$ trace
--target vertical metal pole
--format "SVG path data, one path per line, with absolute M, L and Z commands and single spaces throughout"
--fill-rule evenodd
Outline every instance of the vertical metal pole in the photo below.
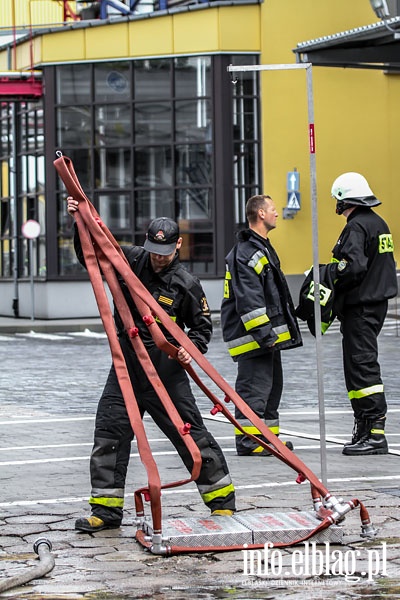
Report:
M 29 252 L 30 272 L 30 276 L 31 298 L 31 320 L 35 320 L 35 311 L 34 288 L 34 272 L 33 249 L 33 240 L 31 237 L 29 240 Z
M 316 358 L 319 413 L 320 445 L 321 475 L 321 480 L 326 487 L 327 485 L 327 464 L 326 441 L 325 414 L 323 376 L 323 364 L 321 324 L 320 298 L 319 287 L 320 282 L 319 275 L 318 209 L 317 208 L 316 173 L 315 139 L 314 122 L 314 111 L 312 77 L 312 66 L 310 63 L 306 68 L 307 84 L 308 116 L 309 138 L 310 166 L 310 180 L 312 212 L 312 234 L 313 256 L 313 268 L 314 290 Z
M 16 102 L 11 102 L 11 139 L 10 172 L 10 204 L 12 223 L 12 252 L 11 256 L 12 262 L 12 268 L 14 292 L 12 307 L 15 317 L 19 317 L 19 289 L 18 285 L 19 263 L 19 250 L 18 227 L 18 196 L 17 191 L 18 187 L 17 166 L 17 119 Z

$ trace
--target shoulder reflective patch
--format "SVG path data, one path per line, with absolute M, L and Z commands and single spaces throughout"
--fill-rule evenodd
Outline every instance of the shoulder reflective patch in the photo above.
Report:
M 173 299 L 171 298 L 165 297 L 167 296 L 160 295 L 158 299 L 158 302 L 170 306 L 173 304 Z
M 379 240 L 378 245 L 378 249 L 379 253 L 393 252 L 394 250 L 394 246 L 393 239 L 391 234 L 380 234 L 378 240 Z
M 205 296 L 203 296 L 200 301 L 203 314 L 209 315 L 210 313 L 209 305 Z
M 320 283 L 319 286 L 320 302 L 321 306 L 325 306 L 327 303 L 332 293 L 332 290 L 324 286 Z M 309 292 L 306 298 L 312 301 L 316 300 L 315 299 L 314 292 L 314 281 L 310 281 L 310 287 Z
M 348 264 L 347 260 L 343 259 L 341 259 L 338 264 L 338 266 L 337 268 L 339 272 L 341 272 L 345 270 Z
M 225 275 L 224 284 L 224 293 L 223 297 L 227 299 L 230 297 L 229 282 L 231 279 L 231 275 L 229 271 L 227 270 Z
M 267 257 L 264 255 L 262 251 L 257 251 L 252 257 L 249 261 L 248 264 L 249 267 L 254 269 L 257 274 L 260 275 L 264 268 L 269 262 Z

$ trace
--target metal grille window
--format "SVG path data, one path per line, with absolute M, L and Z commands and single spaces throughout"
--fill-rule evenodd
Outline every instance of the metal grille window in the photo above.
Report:
M 194 56 L 50 67 L 47 76 L 54 76 L 55 104 L 48 109 L 53 112 L 56 125 L 55 147 L 71 158 L 78 176 L 87 194 L 115 236 L 125 242 L 142 244 L 149 221 L 157 216 L 168 216 L 178 221 L 184 240 L 180 256 L 192 271 L 200 275 L 220 276 L 224 266 L 216 246 L 226 239 L 218 233 L 216 203 L 223 204 L 225 210 L 236 215 L 236 223 L 240 222 L 240 206 L 245 197 L 259 189 L 258 113 L 259 109 L 257 75 L 247 74 L 242 83 L 234 89 L 225 70 L 222 84 L 234 105 L 221 118 L 216 107 L 216 81 L 222 68 L 221 58 L 212 56 Z M 59 181 L 54 177 L 55 195 L 58 199 L 57 245 L 58 259 L 53 276 L 78 275 L 83 271 L 76 261 L 71 243 L 73 231 L 72 221 L 65 213 L 65 194 Z M 216 148 L 222 148 L 225 176 L 216 166 Z M 222 196 L 220 191 L 223 175 L 231 188 L 225 186 Z M 237 57 L 227 57 L 223 60 L 234 62 Z M 249 57 L 256 64 L 256 57 Z
M 46 276 L 45 223 L 45 187 L 43 110 L 41 102 L 19 102 L 3 103 L 0 110 L 0 188 L 1 192 L 0 221 L 0 277 L 18 279 L 32 274 L 36 276 Z M 31 219 L 40 223 L 40 235 L 31 246 L 22 235 L 21 230 L 22 224 Z

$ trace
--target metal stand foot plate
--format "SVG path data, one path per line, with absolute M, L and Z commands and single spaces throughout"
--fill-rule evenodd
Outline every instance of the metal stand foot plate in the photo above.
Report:
M 163 521 L 162 532 L 163 538 L 168 545 L 180 547 L 194 547 L 231 546 L 249 544 L 263 544 L 267 542 L 286 544 L 293 543 L 309 534 L 321 523 L 312 511 L 308 512 L 299 512 L 293 511 L 289 513 L 268 513 L 264 514 L 238 513 L 231 517 L 224 516 L 206 517 L 174 518 Z M 330 542 L 336 544 L 341 544 L 343 536 L 343 528 L 334 524 L 309 539 L 318 543 Z M 152 536 L 152 529 L 151 524 L 145 523 L 143 529 L 146 535 Z

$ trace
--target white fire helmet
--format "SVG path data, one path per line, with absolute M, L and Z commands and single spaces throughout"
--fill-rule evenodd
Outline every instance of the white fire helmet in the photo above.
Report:
M 337 201 L 350 205 L 359 206 L 376 206 L 382 204 L 373 193 L 365 177 L 358 173 L 354 172 L 348 172 L 339 176 L 332 185 L 331 194 Z

